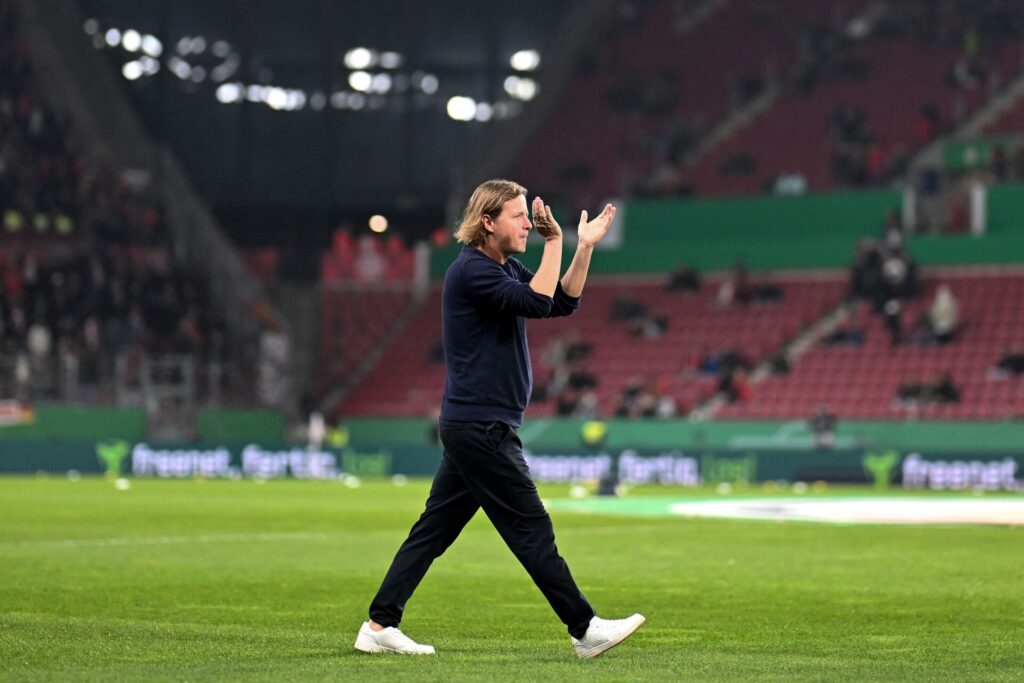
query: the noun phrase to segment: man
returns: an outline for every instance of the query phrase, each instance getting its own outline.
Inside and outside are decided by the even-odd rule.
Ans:
[[[529,473],[517,434],[531,392],[532,374],[524,319],[570,315],[579,305],[594,246],[604,237],[617,211],[610,204],[591,222],[583,211],[580,218],[576,256],[560,280],[562,233],[550,210],[539,197],[533,200],[534,224],[545,241],[541,262],[535,274],[511,255],[525,252],[530,225],[525,188],[509,180],[490,180],[475,188],[455,237],[465,246],[446,273],[443,294],[443,332],[447,371],[439,431],[444,451],[423,513],[397,553],[369,610],[370,619],[361,626],[355,646],[360,651],[433,655],[434,647],[416,643],[398,629],[405,606],[433,560],[444,552],[481,507],[569,630],[578,657],[592,659],[623,641],[645,621],[639,613],[622,620],[599,619],[578,588],[555,544],[552,524]]]

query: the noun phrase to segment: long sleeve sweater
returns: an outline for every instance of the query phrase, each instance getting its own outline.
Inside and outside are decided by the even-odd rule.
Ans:
[[[513,257],[502,265],[473,246],[465,246],[445,275],[442,298],[443,340],[447,370],[441,413],[443,419],[462,421],[483,421],[498,420],[520,427],[531,392],[533,380],[525,319],[564,316],[570,315],[578,308],[580,299],[566,294],[558,283],[553,298],[534,292],[529,285],[534,273]]]

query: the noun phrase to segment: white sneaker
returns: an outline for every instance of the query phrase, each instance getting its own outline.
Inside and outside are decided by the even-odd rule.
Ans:
[[[609,620],[593,617],[586,633],[581,639],[572,638],[573,645],[579,658],[584,659],[593,658],[598,656],[622,642],[638,629],[645,621],[645,617],[639,614],[635,614],[627,618],[616,620]]]
[[[434,646],[418,644],[395,627],[387,627],[380,631],[375,631],[370,628],[369,622],[364,622],[361,626],[354,646],[356,650],[369,653],[390,653],[424,655],[435,655]]]

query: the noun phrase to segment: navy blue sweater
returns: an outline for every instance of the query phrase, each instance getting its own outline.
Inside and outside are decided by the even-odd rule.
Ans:
[[[465,421],[484,421],[499,420],[519,428],[532,390],[532,371],[524,318],[562,317],[574,313],[580,300],[564,293],[559,283],[553,298],[535,292],[528,286],[534,274],[517,259],[510,258],[503,266],[473,246],[466,246],[449,268],[445,276],[442,299],[443,337],[447,371],[441,414],[442,419]]]

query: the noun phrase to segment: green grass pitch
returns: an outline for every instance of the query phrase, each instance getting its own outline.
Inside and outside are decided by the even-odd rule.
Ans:
[[[1024,528],[839,526],[806,524],[597,516],[553,511],[559,546],[582,588],[602,616],[620,617],[639,610],[649,621],[632,639],[597,660],[577,661],[564,628],[481,513],[446,555],[437,561],[407,608],[403,629],[438,649],[435,658],[363,655],[352,648],[358,626],[395,550],[422,507],[428,482],[416,480],[401,488],[383,481],[352,489],[333,482],[171,481],[137,480],[127,492],[99,479],[54,479],[0,478],[0,680],[57,680],[480,681],[764,680],[1005,681],[1024,679]],[[544,487],[545,498],[565,496],[566,487]]]

